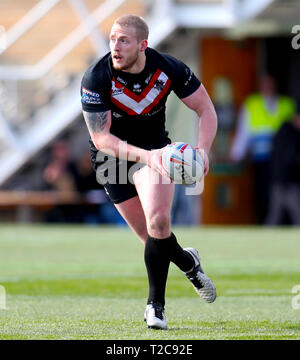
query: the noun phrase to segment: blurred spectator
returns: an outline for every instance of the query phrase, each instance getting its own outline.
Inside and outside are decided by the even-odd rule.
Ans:
[[[44,190],[59,191],[69,192],[76,191],[76,184],[71,169],[70,153],[69,144],[65,141],[62,140],[55,143],[52,147],[50,160],[43,173],[44,183]],[[74,223],[79,222],[76,209],[71,205],[56,205],[53,209],[48,212],[46,217],[46,221],[52,223]]]
[[[77,206],[77,219],[81,222],[92,224],[102,223],[111,224],[123,224],[124,221],[112,203],[109,201],[102,185],[99,184],[96,179],[96,174],[92,166],[89,150],[79,159],[79,162],[70,164],[70,170],[73,175],[77,191],[81,193],[85,199],[90,205],[85,207],[81,206]]]
[[[87,204],[59,205],[55,206],[52,210],[47,213],[46,222],[57,223],[82,223],[95,224],[99,223],[124,224],[123,220],[113,205],[109,202],[104,190],[103,186],[98,183],[96,179],[96,174],[93,170],[89,152],[84,153],[77,163],[71,160],[69,144],[65,141],[58,141],[53,146],[51,150],[51,158],[43,173],[44,183],[45,181],[44,190],[48,190],[70,192],[79,192]]]
[[[239,162],[245,158],[249,151],[254,172],[254,182],[256,198],[257,222],[261,224],[264,223],[268,208],[269,198],[270,176],[270,170],[269,165],[273,139],[274,135],[285,121],[291,119],[295,111],[295,105],[292,99],[288,97],[278,95],[276,83],[275,79],[269,75],[263,75],[260,80],[259,88],[260,92],[249,96],[242,107],[239,116],[237,129],[230,153],[231,160],[235,162]]]
[[[266,224],[271,225],[278,225],[284,223],[284,214],[288,215],[290,222],[295,225],[300,225],[300,100],[297,104],[297,109],[296,114],[292,122],[284,123],[274,138],[273,150],[271,156],[271,190],[270,203],[268,215],[266,220]]]
[[[103,187],[98,183],[96,179],[96,175],[92,167],[92,164],[90,159],[89,150],[75,163],[70,163],[70,170],[74,177],[75,186],[77,191],[81,193],[85,194],[91,191],[99,189],[103,189]]]
[[[70,152],[68,143],[65,141],[59,141],[54,144],[51,150],[51,158],[49,163],[46,167],[43,173],[43,177],[45,182],[45,186],[47,190],[68,191],[75,191],[76,189],[74,179],[71,173],[70,164]]]

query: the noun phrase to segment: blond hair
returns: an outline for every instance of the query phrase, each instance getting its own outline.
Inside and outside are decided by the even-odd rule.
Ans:
[[[124,15],[116,19],[114,23],[115,24],[126,27],[131,27],[135,28],[136,32],[136,36],[138,41],[139,42],[145,39],[147,40],[148,38],[149,33],[149,29],[147,24],[143,18],[136,15],[132,15],[130,14],[128,15]]]

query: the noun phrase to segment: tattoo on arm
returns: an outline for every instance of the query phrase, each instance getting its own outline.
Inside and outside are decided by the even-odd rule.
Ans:
[[[84,112],[84,116],[86,120],[88,126],[91,131],[95,133],[98,133],[104,130],[106,124],[108,120],[108,111],[104,112],[100,112],[94,113]]]

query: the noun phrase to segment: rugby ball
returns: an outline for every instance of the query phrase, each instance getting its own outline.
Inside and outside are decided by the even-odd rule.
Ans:
[[[168,174],[175,184],[190,185],[194,184],[202,179],[204,171],[204,161],[202,157],[199,152],[190,145],[186,143],[182,142],[176,142],[166,146],[162,154],[162,164],[164,168]]]

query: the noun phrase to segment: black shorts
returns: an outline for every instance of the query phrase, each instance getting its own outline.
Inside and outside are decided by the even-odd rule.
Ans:
[[[133,174],[145,165],[140,163],[132,162],[105,155],[105,161],[99,162],[96,166],[96,176],[98,183],[104,187],[106,193],[110,199],[114,204],[118,204],[138,195],[133,180]]]
[[[96,149],[93,144],[90,138],[90,147],[91,159],[93,167],[96,172],[96,176],[98,183],[102,185],[111,201],[115,204],[118,204],[138,195],[133,180],[133,175],[136,171],[145,166],[145,164],[122,160],[106,154]],[[158,149],[163,147],[172,142],[167,136],[154,143],[142,147],[149,150],[152,149]]]

